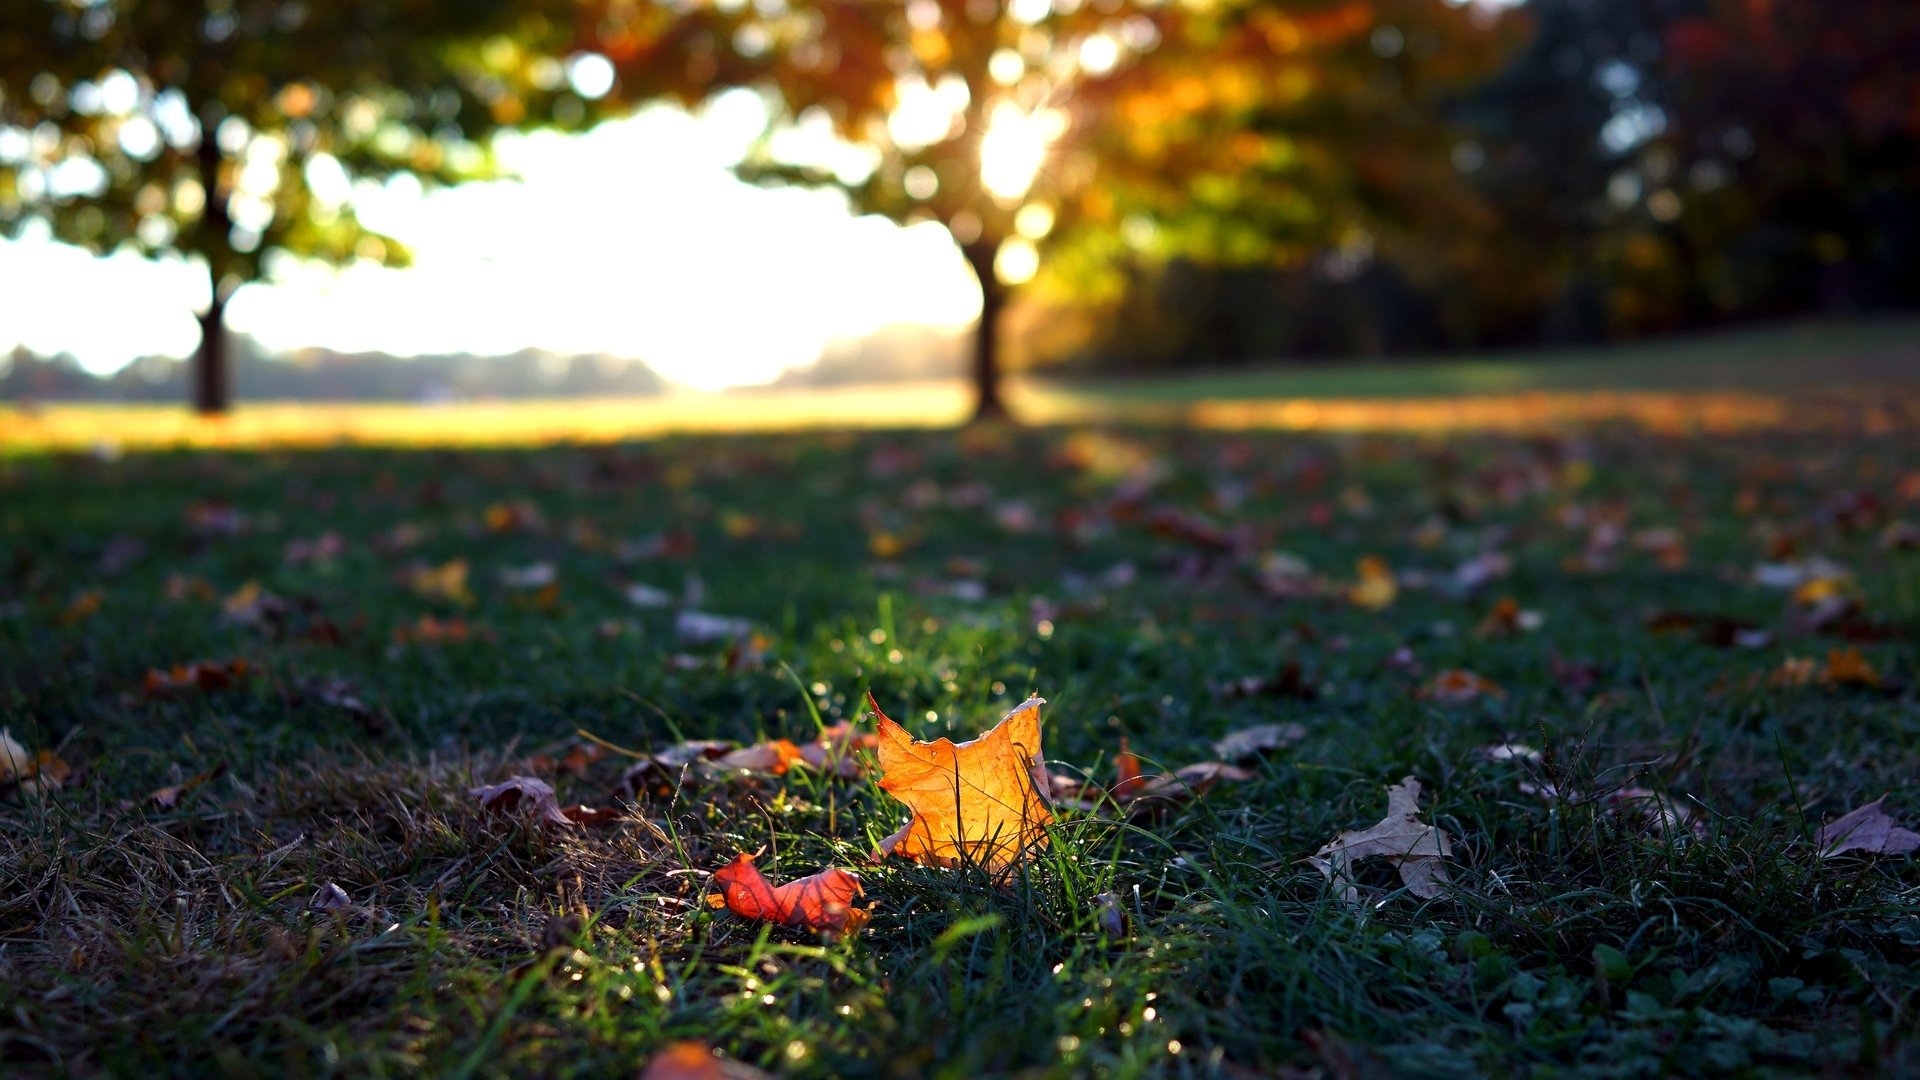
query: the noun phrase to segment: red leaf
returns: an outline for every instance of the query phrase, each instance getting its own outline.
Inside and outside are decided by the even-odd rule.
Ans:
[[[774,887],[753,863],[754,855],[744,853],[714,875],[713,881],[722,891],[709,897],[709,903],[716,908],[723,907],[743,917],[805,927],[830,934],[856,932],[869,918],[867,911],[852,906],[853,897],[864,894],[857,875],[835,867]]]

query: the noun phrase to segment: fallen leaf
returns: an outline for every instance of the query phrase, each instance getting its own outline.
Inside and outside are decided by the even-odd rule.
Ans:
[[[470,624],[464,619],[457,616],[442,620],[430,614],[424,614],[414,624],[397,626],[392,630],[392,640],[397,645],[413,644],[436,645],[447,643],[463,643],[479,638],[491,638],[491,631],[478,624]]]
[[[1466,703],[1484,696],[1503,699],[1506,695],[1504,689],[1491,680],[1465,669],[1450,669],[1438,673],[1418,690],[1417,695],[1421,699],[1450,704]]]
[[[710,760],[710,767],[725,770],[736,769],[782,776],[794,763],[802,760],[801,750],[789,740],[780,739],[768,741],[728,752]]]
[[[516,776],[497,784],[471,788],[469,794],[480,802],[484,808],[501,812],[513,812],[524,801],[548,823],[563,826],[574,825],[575,821],[559,806],[554,789],[547,783],[534,777]]]
[[[863,762],[856,756],[859,751],[876,751],[880,741],[877,735],[860,731],[845,720],[822,730],[816,740],[799,747],[800,758],[811,768],[850,779],[860,776],[864,771]]]
[[[1765,685],[1770,688],[1795,688],[1809,686],[1819,674],[1817,662],[1811,657],[1788,657],[1783,659],[1779,667],[1766,676]]]
[[[329,882],[317,890],[309,902],[307,910],[320,911],[350,910],[353,906],[350,897],[337,883]]]
[[[1829,649],[1825,667],[1820,679],[1826,685],[1853,685],[1877,688],[1882,685],[1881,676],[1868,660],[1864,658],[1858,649]]]
[[[1309,700],[1317,698],[1316,690],[1297,661],[1288,661],[1275,676],[1247,676],[1212,684],[1211,689],[1220,696],[1231,698],[1249,698],[1268,695]]]
[[[1359,893],[1348,872],[1349,865],[1360,860],[1375,857],[1385,858],[1398,868],[1402,880],[1415,896],[1431,899],[1442,895],[1442,886],[1449,881],[1445,860],[1451,856],[1450,837],[1442,830],[1417,820],[1421,782],[1411,776],[1388,788],[1388,810],[1383,820],[1366,830],[1342,832],[1307,860],[1332,882],[1342,883],[1340,896],[1350,905],[1359,907]]]
[[[625,588],[624,595],[627,601],[635,606],[649,608],[664,608],[674,605],[675,599],[672,594],[664,590],[642,583],[632,583]]]
[[[1397,597],[1398,588],[1393,572],[1383,560],[1375,556],[1364,556],[1356,563],[1357,581],[1348,591],[1348,600],[1356,606],[1373,611],[1380,611],[1391,605]]]
[[[89,618],[98,612],[103,604],[105,597],[104,591],[96,588],[83,591],[77,595],[61,613],[58,620],[63,625],[74,625]]]
[[[1111,892],[1102,892],[1095,897],[1095,918],[1102,931],[1110,937],[1118,938],[1126,936],[1129,925],[1129,918],[1118,896]]]
[[[1480,622],[1476,630],[1477,636],[1484,637],[1505,636],[1538,630],[1544,623],[1544,617],[1537,611],[1522,609],[1514,597],[1502,597]]]
[[[771,1075],[755,1067],[730,1059],[720,1057],[705,1045],[696,1041],[684,1041],[671,1044],[654,1054],[638,1080],[767,1080]]]
[[[8,730],[0,728],[0,783],[11,783],[31,775],[34,758],[28,750],[13,738]]]
[[[1814,840],[1821,859],[1855,851],[1870,854],[1904,854],[1920,850],[1920,834],[1898,826],[1883,808],[1885,795],[1852,811],[1819,829]]]
[[[1214,753],[1224,761],[1236,761],[1261,755],[1293,744],[1306,737],[1306,729],[1298,723],[1274,723],[1260,725],[1231,732],[1213,744]]]
[[[201,661],[169,668],[149,670],[144,679],[144,690],[149,696],[158,697],[195,691],[210,692],[225,689],[243,680],[252,673],[253,668],[244,658],[225,662]]]
[[[538,590],[556,584],[558,579],[557,569],[551,561],[539,561],[523,567],[508,567],[499,571],[498,578],[503,586],[510,589],[525,590]]]
[[[227,769],[227,762],[220,763],[180,784],[161,788],[148,795],[148,802],[161,809],[174,809],[185,794],[223,775]]]
[[[731,863],[714,874],[713,880],[722,892],[708,895],[709,906],[726,909],[743,917],[808,928],[831,934],[855,932],[870,918],[867,911],[852,906],[853,897],[864,894],[857,875],[835,867],[774,887],[754,864],[754,855],[742,853]]]
[[[695,644],[738,640],[752,635],[754,627],[750,620],[719,615],[693,610],[683,610],[675,618],[675,629],[677,636],[683,641]]]
[[[425,598],[446,600],[463,606],[473,603],[474,598],[468,586],[469,563],[464,558],[455,558],[438,567],[425,566],[416,568],[408,575],[408,585],[417,594]]]
[[[1027,859],[1029,852],[1047,845],[1046,827],[1053,817],[1043,793],[1049,782],[1043,765],[1039,710],[1044,701],[1036,696],[1015,707],[993,728],[975,740],[957,745],[945,738],[921,743],[887,717],[869,694],[878,727],[879,787],[908,805],[914,815],[906,826],[880,843],[875,858],[895,854],[929,865],[950,866],[963,861],[973,862],[1000,876]]]

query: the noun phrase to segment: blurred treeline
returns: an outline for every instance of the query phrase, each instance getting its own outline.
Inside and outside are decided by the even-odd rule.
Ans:
[[[460,354],[398,357],[382,353],[339,353],[311,348],[283,358],[264,353],[249,337],[239,336],[233,341],[235,390],[246,400],[455,402],[528,397],[622,397],[655,395],[666,390],[666,382],[643,362],[609,355],[561,355],[527,349],[498,357]],[[0,355],[0,401],[94,400],[140,402],[177,402],[185,396],[190,380],[189,362],[159,355],[143,357],[109,375],[95,375],[64,354],[43,359],[22,348]]]
[[[1478,202],[1476,210],[1402,236],[1360,233],[1302,265],[1287,268],[1210,266],[1178,260],[1131,265],[1120,297],[1094,307],[1037,298],[1011,315],[1020,354],[1031,364],[1058,361],[1113,370],[1307,356],[1343,356],[1609,341],[1807,314],[1843,315],[1920,306],[1920,4],[1910,0],[1532,0],[1522,8],[1532,32],[1499,73],[1451,101],[1452,161]]]

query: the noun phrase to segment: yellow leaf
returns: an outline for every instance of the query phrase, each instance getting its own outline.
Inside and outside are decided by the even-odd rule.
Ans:
[[[1397,596],[1397,584],[1392,571],[1384,561],[1374,556],[1364,556],[1356,564],[1359,580],[1349,589],[1348,596],[1350,601],[1357,606],[1374,611],[1382,610],[1392,604]]]
[[[973,741],[956,744],[945,738],[921,743],[885,715],[869,696],[878,725],[880,786],[914,811],[909,824],[880,843],[876,857],[895,854],[929,865],[950,866],[969,861],[1001,876],[1047,844],[1045,828],[1053,818],[1043,794],[1046,784],[1038,713],[1044,699],[1030,698],[1007,714],[995,727]]]

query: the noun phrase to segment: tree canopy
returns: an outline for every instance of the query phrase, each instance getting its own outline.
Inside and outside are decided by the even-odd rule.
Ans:
[[[628,92],[700,101],[729,88],[752,88],[768,102],[774,122],[741,172],[762,181],[831,185],[846,191],[856,209],[901,221],[936,220],[948,229],[980,281],[983,310],[972,364],[982,414],[1001,412],[996,332],[1008,290],[1042,274],[1085,291],[1114,286],[1116,269],[1133,257],[1239,263],[1297,262],[1330,244],[1371,245],[1374,232],[1475,212],[1447,158],[1451,143],[1439,112],[1447,96],[1493,68],[1507,40],[1490,14],[1427,0],[1007,0],[766,0],[690,0],[660,5],[608,0],[596,11],[594,45],[612,60]],[[831,132],[856,154],[797,152],[793,131]]]
[[[614,105],[612,72],[603,57],[575,50],[578,9],[570,0],[21,0],[0,6],[0,235],[36,228],[95,252],[131,249],[150,256],[181,255],[203,264],[209,277],[195,399],[203,410],[221,411],[229,402],[223,311],[234,290],[265,275],[274,252],[338,263],[358,258],[396,266],[408,260],[402,246],[361,226],[349,199],[353,183],[404,172],[444,184],[491,174],[486,137],[498,129],[536,123],[583,127]]]

